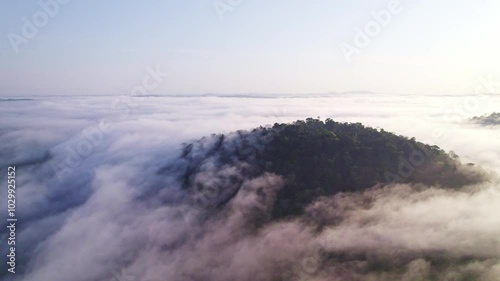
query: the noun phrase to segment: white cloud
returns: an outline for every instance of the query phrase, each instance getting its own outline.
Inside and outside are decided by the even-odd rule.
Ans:
[[[445,273],[452,275],[464,271],[482,271],[484,280],[495,280],[500,266],[491,260],[500,253],[497,237],[500,233],[499,222],[496,216],[500,202],[498,184],[493,182],[474,192],[445,191],[434,189],[418,192],[402,186],[370,191],[336,200],[337,204],[346,204],[360,196],[370,199],[373,203],[367,208],[354,203],[342,213],[343,222],[325,229],[316,236],[311,226],[298,220],[271,224],[257,230],[249,230],[241,226],[269,206],[259,201],[254,192],[256,186],[267,186],[265,193],[271,195],[280,185],[280,176],[270,175],[254,180],[244,179],[244,188],[220,216],[201,224],[186,224],[183,211],[172,202],[184,202],[188,196],[180,187],[176,172],[158,173],[161,168],[175,160],[181,154],[181,144],[215,133],[229,133],[238,130],[319,116],[339,121],[358,122],[429,142],[457,152],[464,161],[480,164],[499,173],[499,131],[493,128],[481,127],[467,123],[466,118],[494,111],[500,104],[500,97],[492,96],[473,111],[456,111],[456,106],[462,104],[466,97],[387,95],[367,93],[349,93],[336,95],[263,97],[249,95],[245,97],[148,97],[143,99],[129,112],[110,107],[116,97],[41,97],[24,101],[0,101],[0,141],[1,167],[18,163],[18,218],[25,225],[18,231],[19,249],[22,259],[29,260],[26,273],[14,280],[112,280],[113,274],[124,268],[140,276],[141,280],[232,280],[236,279],[271,280],[296,265],[324,240],[333,238],[334,243],[326,248],[333,251],[348,251],[361,248],[382,255],[389,251],[407,250],[411,255],[421,251],[442,251],[458,256],[466,254],[480,258],[475,269],[463,266]],[[82,130],[99,124],[102,119],[112,120],[114,128],[103,133],[101,140],[60,179],[55,175],[52,164],[63,164],[68,156],[67,147],[76,147],[84,137]],[[221,169],[210,164],[211,158],[207,158],[205,172],[199,174],[199,182],[215,182],[213,176],[228,177],[241,172],[242,167]],[[405,279],[417,272],[428,271],[428,261],[408,259]],[[322,280],[340,265],[334,263],[329,269],[314,271],[306,276]],[[352,266],[352,274],[362,274],[358,266]],[[387,276],[386,280],[401,280],[401,276]],[[383,280],[383,276],[373,273],[375,280]],[[1,189],[0,196],[5,199],[5,189]],[[439,130],[445,137],[435,137]],[[6,202],[1,201],[0,206],[3,210]]]

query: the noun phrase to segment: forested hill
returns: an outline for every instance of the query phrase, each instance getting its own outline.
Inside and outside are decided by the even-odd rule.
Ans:
[[[487,126],[490,125],[500,125],[500,113],[493,113],[489,115],[478,116],[471,118],[471,121],[478,124]]]
[[[274,200],[271,217],[276,219],[300,214],[309,203],[322,196],[332,195],[341,192],[353,192],[365,190],[378,184],[382,185],[396,182],[422,184],[448,188],[458,188],[483,181],[484,176],[481,171],[469,165],[463,165],[454,153],[449,154],[438,147],[424,144],[415,140],[382,130],[366,127],[359,123],[341,123],[328,119],[324,121],[310,118],[304,121],[297,121],[291,124],[276,124],[271,128],[260,127],[250,132],[240,131],[227,135],[213,135],[196,142],[185,145],[181,157],[180,165],[164,167],[159,173],[174,172],[178,173],[184,188],[190,190],[195,198],[198,194],[211,194],[209,205],[213,207],[221,206],[236,194],[244,181],[266,173],[272,173],[282,176],[284,180],[284,187],[278,191]]]

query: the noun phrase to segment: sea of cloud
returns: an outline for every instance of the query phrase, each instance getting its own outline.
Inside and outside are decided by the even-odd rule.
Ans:
[[[128,97],[104,96],[1,98],[0,105],[0,178],[5,187],[0,189],[0,198],[7,198],[5,167],[16,164],[18,269],[12,280],[90,281],[97,280],[145,281],[174,280],[184,281],[267,280],[424,280],[432,278],[449,280],[500,280],[500,186],[496,175],[500,170],[500,130],[494,126],[481,126],[467,121],[472,117],[500,110],[500,96],[388,95],[369,93],[344,93],[327,95],[170,96]],[[167,165],[183,167],[178,161],[184,144],[212,134],[229,133],[284,122],[290,122],[309,117],[331,118],[343,122],[358,122],[406,136],[456,152],[463,162],[479,165],[491,172],[489,182],[460,191],[394,185],[373,189],[357,194],[343,194],[313,202],[303,216],[290,220],[265,224],[258,228],[248,226],[266,215],[275,193],[284,183],[279,175],[266,174],[255,178],[244,178],[241,173],[245,163],[229,167],[218,167],[208,152],[214,144],[212,138],[205,138],[199,152],[203,167],[197,176],[200,181],[206,182],[237,178],[243,183],[239,193],[216,215],[195,219],[201,211],[184,203],[189,196],[179,180],[178,170],[159,172]],[[0,248],[3,257],[7,254],[6,234],[2,231]],[[7,210],[6,200],[1,199],[0,209]],[[5,221],[6,210],[0,218]],[[8,275],[2,271],[1,280]]]

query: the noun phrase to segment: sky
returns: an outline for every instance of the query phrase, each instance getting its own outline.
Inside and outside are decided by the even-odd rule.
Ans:
[[[150,94],[173,95],[216,93],[228,94],[251,93],[323,93],[353,91],[366,91],[395,94],[470,94],[477,88],[479,77],[500,77],[500,40],[498,36],[500,3],[496,0],[467,1],[463,0],[420,1],[408,0],[339,1],[261,0],[195,0],[191,1],[129,0],[40,0],[12,1],[2,0],[0,6],[0,96],[129,94],[142,84],[150,69],[159,69],[169,76],[146,91]],[[359,44],[359,29],[369,43]],[[345,47],[354,52],[346,56]]]

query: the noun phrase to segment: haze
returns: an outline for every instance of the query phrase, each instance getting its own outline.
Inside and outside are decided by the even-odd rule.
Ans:
[[[155,94],[257,93],[322,93],[352,91],[365,91],[389,93],[452,94],[472,93],[476,89],[478,76],[500,76],[499,36],[498,38],[500,2],[493,0],[399,1],[397,11],[380,31],[373,29],[375,35],[348,61],[341,50],[342,43],[353,45],[357,27],[362,31],[374,18],[372,14],[386,9],[391,1],[380,0],[372,1],[310,1],[288,0],[271,1],[257,0],[253,1],[237,0],[232,1],[204,0],[191,1],[113,0],[61,1],[60,10],[25,43],[8,38],[11,33],[21,36],[25,18],[33,23],[33,17],[41,8],[37,0],[21,1],[1,1],[0,6],[0,33],[4,37],[0,42],[0,95],[59,95],[126,94],[142,77],[148,65],[159,65],[170,74],[170,80],[149,92]]]

